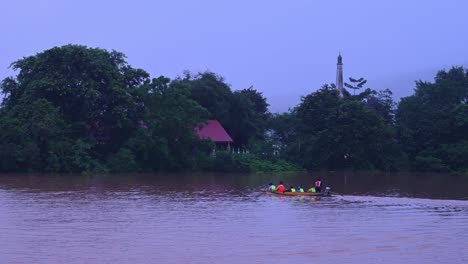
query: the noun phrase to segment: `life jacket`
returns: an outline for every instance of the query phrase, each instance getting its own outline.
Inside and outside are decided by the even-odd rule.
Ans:
[[[285,189],[283,185],[280,184],[276,189],[277,192],[284,192]]]
[[[315,183],[315,187],[321,187],[321,181],[317,180]]]
[[[304,192],[304,190],[305,189],[301,188],[300,187],[299,192]]]
[[[296,192],[296,189],[295,188],[291,188],[291,192]]]
[[[316,191],[315,187],[310,188],[308,191],[311,192],[315,193]]]
[[[271,185],[269,188],[270,191],[276,191],[276,186],[275,185]]]

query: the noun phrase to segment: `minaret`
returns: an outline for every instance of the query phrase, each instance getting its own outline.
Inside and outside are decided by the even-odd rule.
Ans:
[[[336,88],[339,92],[340,97],[342,97],[344,88],[343,87],[343,66],[341,54],[340,52],[337,60],[337,64],[336,83]]]

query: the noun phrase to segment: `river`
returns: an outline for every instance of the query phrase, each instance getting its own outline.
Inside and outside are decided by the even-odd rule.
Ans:
[[[468,175],[411,174],[323,173],[278,175],[214,174],[98,175],[0,175],[0,263],[237,263],[452,263],[468,263]],[[331,186],[337,195],[327,198],[295,197],[280,197],[258,191],[270,182],[283,182],[308,187],[319,176],[326,186]]]

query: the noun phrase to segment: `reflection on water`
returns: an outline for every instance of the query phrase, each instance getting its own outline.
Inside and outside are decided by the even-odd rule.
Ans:
[[[290,175],[281,177],[286,183],[305,186],[310,185],[315,177],[319,177],[336,192],[342,194],[331,198],[299,197],[285,197],[257,192],[269,182],[281,180],[279,175],[235,175],[197,174],[94,176],[16,176],[8,175],[0,176],[0,263],[245,263],[263,263],[271,261],[279,263],[314,263],[468,263],[468,201],[462,199],[468,196],[467,176],[386,174],[381,175],[316,173],[312,175]]]

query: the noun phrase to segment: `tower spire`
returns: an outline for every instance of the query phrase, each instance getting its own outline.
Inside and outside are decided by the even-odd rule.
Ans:
[[[340,51],[337,60],[337,64],[336,83],[336,88],[339,92],[340,97],[342,97],[344,88],[343,85],[343,66],[341,53]]]

